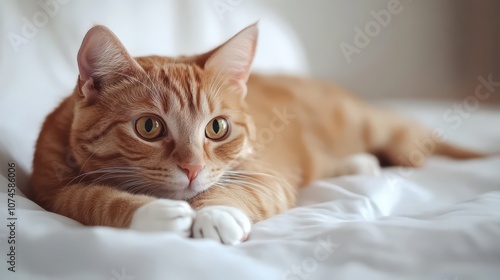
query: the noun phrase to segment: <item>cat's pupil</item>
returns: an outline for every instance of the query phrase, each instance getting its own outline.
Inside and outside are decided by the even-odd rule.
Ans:
[[[219,133],[220,125],[219,127],[219,122],[216,120],[214,120],[213,125],[213,131],[217,134]]]
[[[146,132],[149,132],[147,133],[151,132],[152,128],[153,130],[153,120],[150,118],[148,118],[145,123],[145,128]]]

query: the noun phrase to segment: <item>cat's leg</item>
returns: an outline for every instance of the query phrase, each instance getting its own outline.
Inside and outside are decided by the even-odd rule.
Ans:
[[[312,158],[314,158],[314,163],[309,165],[309,174],[313,175],[305,182],[304,186],[308,185],[313,181],[318,179],[336,177],[347,175],[357,175],[378,176],[381,172],[381,167],[378,159],[375,155],[367,153],[358,153],[343,157],[339,157],[324,153],[314,153]]]
[[[337,162],[333,171],[333,177],[345,175],[362,175],[375,176],[380,175],[381,171],[380,164],[378,160],[374,155],[366,153],[360,153],[348,157],[344,159]]]
[[[436,145],[440,144],[441,140],[432,135],[428,130],[419,124],[411,120],[400,118],[400,121],[395,123],[391,126],[382,126],[382,129],[386,129],[386,140],[377,151],[377,154],[387,165],[394,166],[419,167],[423,165],[425,161],[435,150]]]
[[[102,185],[88,186],[79,184],[75,184],[63,188],[48,206],[49,210],[71,218],[85,225],[99,225],[123,228],[129,228],[141,231],[168,231],[175,232],[188,237],[191,233],[191,226],[195,214],[187,202],[181,201],[155,198],[143,195],[135,195],[117,189]]]
[[[366,150],[377,155],[377,156],[384,165],[395,166],[399,166],[418,167],[422,165],[427,157],[434,152],[438,139],[433,136],[430,131],[418,123],[395,112],[370,109],[364,110],[364,122],[362,135],[366,144]]]
[[[235,175],[233,179],[226,179],[225,182],[212,187],[199,195],[190,201],[191,205],[196,211],[196,217],[193,223],[193,238],[211,238],[226,244],[237,244],[247,239],[250,232],[252,223],[254,223],[280,213],[291,207],[295,202],[295,189],[281,178],[274,175],[266,174],[258,175],[254,174],[246,175]]]

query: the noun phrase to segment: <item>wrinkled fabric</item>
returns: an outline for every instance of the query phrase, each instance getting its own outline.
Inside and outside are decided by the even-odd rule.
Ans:
[[[186,239],[167,233],[145,233],[101,227],[86,227],[65,217],[44,211],[27,199],[17,195],[16,260],[16,273],[7,272],[7,262],[0,265],[0,279],[328,279],[498,279],[500,272],[500,162],[499,156],[465,161],[459,161],[434,156],[420,169],[385,168],[380,177],[347,176],[318,181],[300,192],[299,206],[282,214],[256,224],[248,241],[238,246],[225,246],[209,240]],[[484,131],[488,124],[500,123],[499,110],[485,110],[477,112],[457,134],[459,141],[466,144],[476,142],[476,149],[495,149],[472,140],[477,137],[483,138],[483,143],[500,143],[500,131]],[[396,106],[414,117],[436,115],[448,107],[440,103],[413,105],[402,103]],[[0,185],[0,221],[5,224],[7,216],[6,179],[2,178]],[[3,237],[0,247],[4,256],[7,248]],[[1,226],[1,236],[5,236],[6,226]]]

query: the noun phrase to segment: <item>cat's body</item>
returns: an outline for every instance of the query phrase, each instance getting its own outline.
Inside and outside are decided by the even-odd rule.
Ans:
[[[34,199],[45,208],[88,225],[102,225],[147,230],[175,231],[189,236],[214,238],[224,243],[238,243],[248,236],[251,224],[286,210],[294,205],[297,189],[317,179],[348,174],[375,174],[380,170],[375,157],[363,153],[374,153],[391,165],[420,166],[425,157],[434,152],[464,158],[480,156],[442,143],[424,128],[393,113],[373,109],[344,90],[328,83],[297,77],[248,75],[255,47],[257,29],[252,25],[217,49],[201,56],[173,58],[152,56],[132,59],[111,32],[102,27],[95,27],[87,34],[79,54],[80,78],[74,92],[46,119],[36,147],[32,184]]]

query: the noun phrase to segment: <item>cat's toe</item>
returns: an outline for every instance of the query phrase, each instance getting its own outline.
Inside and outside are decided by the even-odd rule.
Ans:
[[[185,236],[191,236],[191,228],[195,215],[194,211],[187,202],[183,201],[164,199],[157,199],[138,208],[134,213],[129,228],[141,231],[166,231],[175,232]]]
[[[362,175],[377,176],[381,174],[381,169],[380,164],[378,160],[374,155],[362,153],[363,154],[357,154],[350,157],[347,160],[345,168],[347,169],[345,174]]]
[[[224,244],[237,244],[247,239],[251,229],[251,222],[247,215],[237,208],[229,206],[208,206],[197,211],[196,216],[193,226],[193,237],[198,238],[210,238],[219,241]]]

